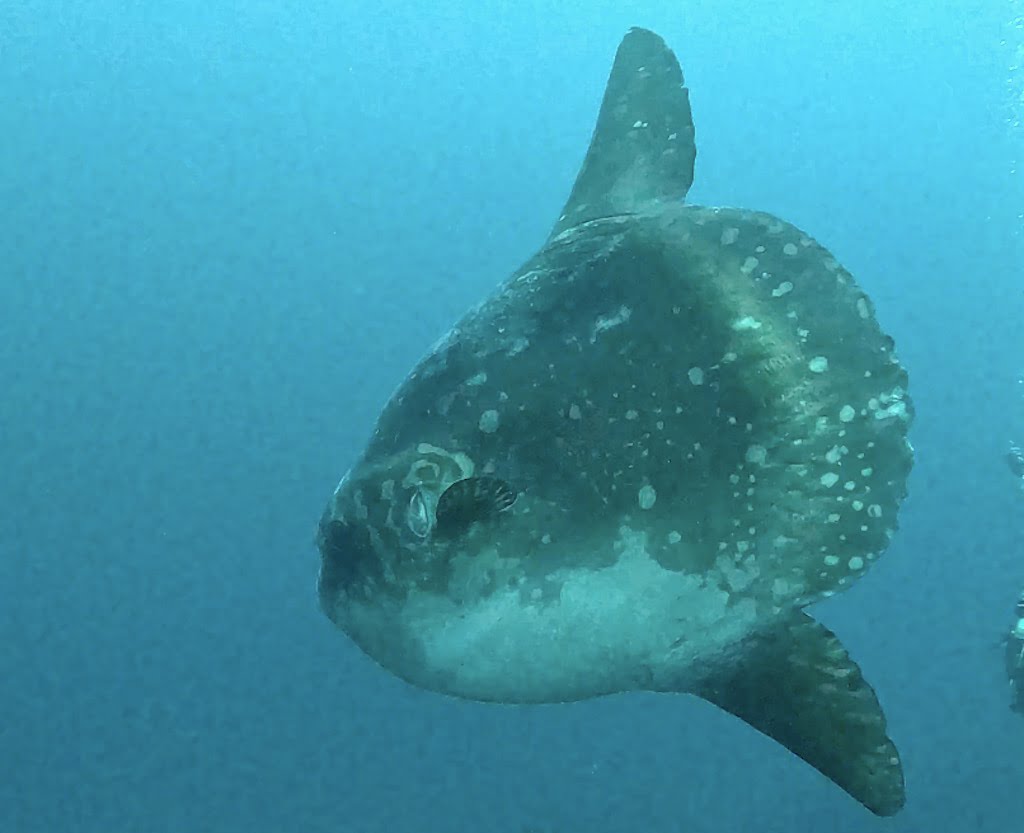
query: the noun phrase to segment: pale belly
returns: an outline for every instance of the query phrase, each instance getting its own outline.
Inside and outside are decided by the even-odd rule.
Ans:
[[[697,576],[665,570],[643,550],[643,534],[632,534],[615,563],[600,569],[563,570],[550,574],[548,592],[511,587],[483,597],[472,594],[472,570],[460,575],[465,587],[452,588],[451,596],[414,591],[403,604],[374,605],[350,602],[334,612],[335,621],[377,662],[415,685],[469,699],[506,702],[563,702],[628,690],[685,690],[720,664],[732,661],[742,652],[745,639],[764,622],[753,599],[724,590],[719,575]],[[487,570],[485,553],[473,558],[474,569]]]

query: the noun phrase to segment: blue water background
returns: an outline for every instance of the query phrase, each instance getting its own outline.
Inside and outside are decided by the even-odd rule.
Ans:
[[[997,0],[812,2],[469,2],[6,0],[0,5],[0,833],[218,832],[559,833],[870,830],[1007,833],[1024,818],[1024,719],[1009,713],[998,641],[1024,579],[1024,501],[1001,460],[1009,439],[1024,437],[1022,302],[1024,186],[1013,170],[1024,149],[1020,119],[1021,4]],[[566,706],[511,708],[462,703],[409,688],[370,662],[316,610],[313,531],[326,497],[359,450],[384,399],[433,340],[541,244],[567,195],[585,150],[617,41],[631,24],[654,28],[676,49],[691,88],[700,155],[691,201],[770,210],[815,234],[861,280],[911,372],[918,460],[899,535],[883,561],[854,589],[815,610],[839,634],[878,691],[906,764],[909,804],[893,821],[881,823],[811,769],[738,721],[693,698],[633,694]]]

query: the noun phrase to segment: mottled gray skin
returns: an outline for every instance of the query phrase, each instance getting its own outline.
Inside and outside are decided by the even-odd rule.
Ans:
[[[546,245],[486,301],[466,315],[402,383],[383,412],[365,452],[338,487],[321,521],[320,599],[326,614],[382,665],[418,686],[472,699],[522,703],[564,701],[638,689],[690,692],[715,702],[786,745],[878,813],[894,813],[903,803],[902,771],[875,696],[835,638],[800,610],[855,581],[888,545],[911,463],[906,377],[863,292],[829,253],[801,231],[769,214],[683,205],[695,154],[688,100],[674,56],[654,34],[633,29],[620,46],[590,151],[567,207]],[[444,537],[431,528],[438,498],[453,482],[480,475],[496,475],[520,493],[512,508]]]

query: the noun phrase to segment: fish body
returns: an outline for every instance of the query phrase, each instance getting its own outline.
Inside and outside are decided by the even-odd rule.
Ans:
[[[905,372],[855,279],[812,236],[769,213],[685,204],[697,153],[688,96],[676,58],[657,34],[634,28],[619,47],[591,146],[567,205],[542,248],[430,350],[390,398],[362,455],[336,489],[319,524],[320,604],[328,616],[379,664],[417,686],[469,699],[507,703],[565,702],[632,690],[692,693],[715,703],[790,748],[878,814],[894,814],[905,800],[901,765],[876,697],[836,638],[803,610],[855,582],[885,550],[894,532],[913,455],[906,435],[913,417]]]

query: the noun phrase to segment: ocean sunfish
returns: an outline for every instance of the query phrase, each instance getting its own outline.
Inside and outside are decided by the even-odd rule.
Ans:
[[[380,665],[412,684],[458,697],[504,703],[562,703],[633,690],[691,693],[716,704],[787,747],[879,815],[894,814],[904,803],[902,767],[876,696],[836,637],[803,610],[860,578],[891,541],[912,461],[907,377],[864,292],[830,253],[801,230],[767,213],[686,205],[696,153],[688,95],[679,64],[658,35],[633,28],[618,49],[590,147],[568,202],[541,250],[458,323],[412,371],[386,404],[363,454],[338,485],[319,523],[319,601],[326,615]]]

